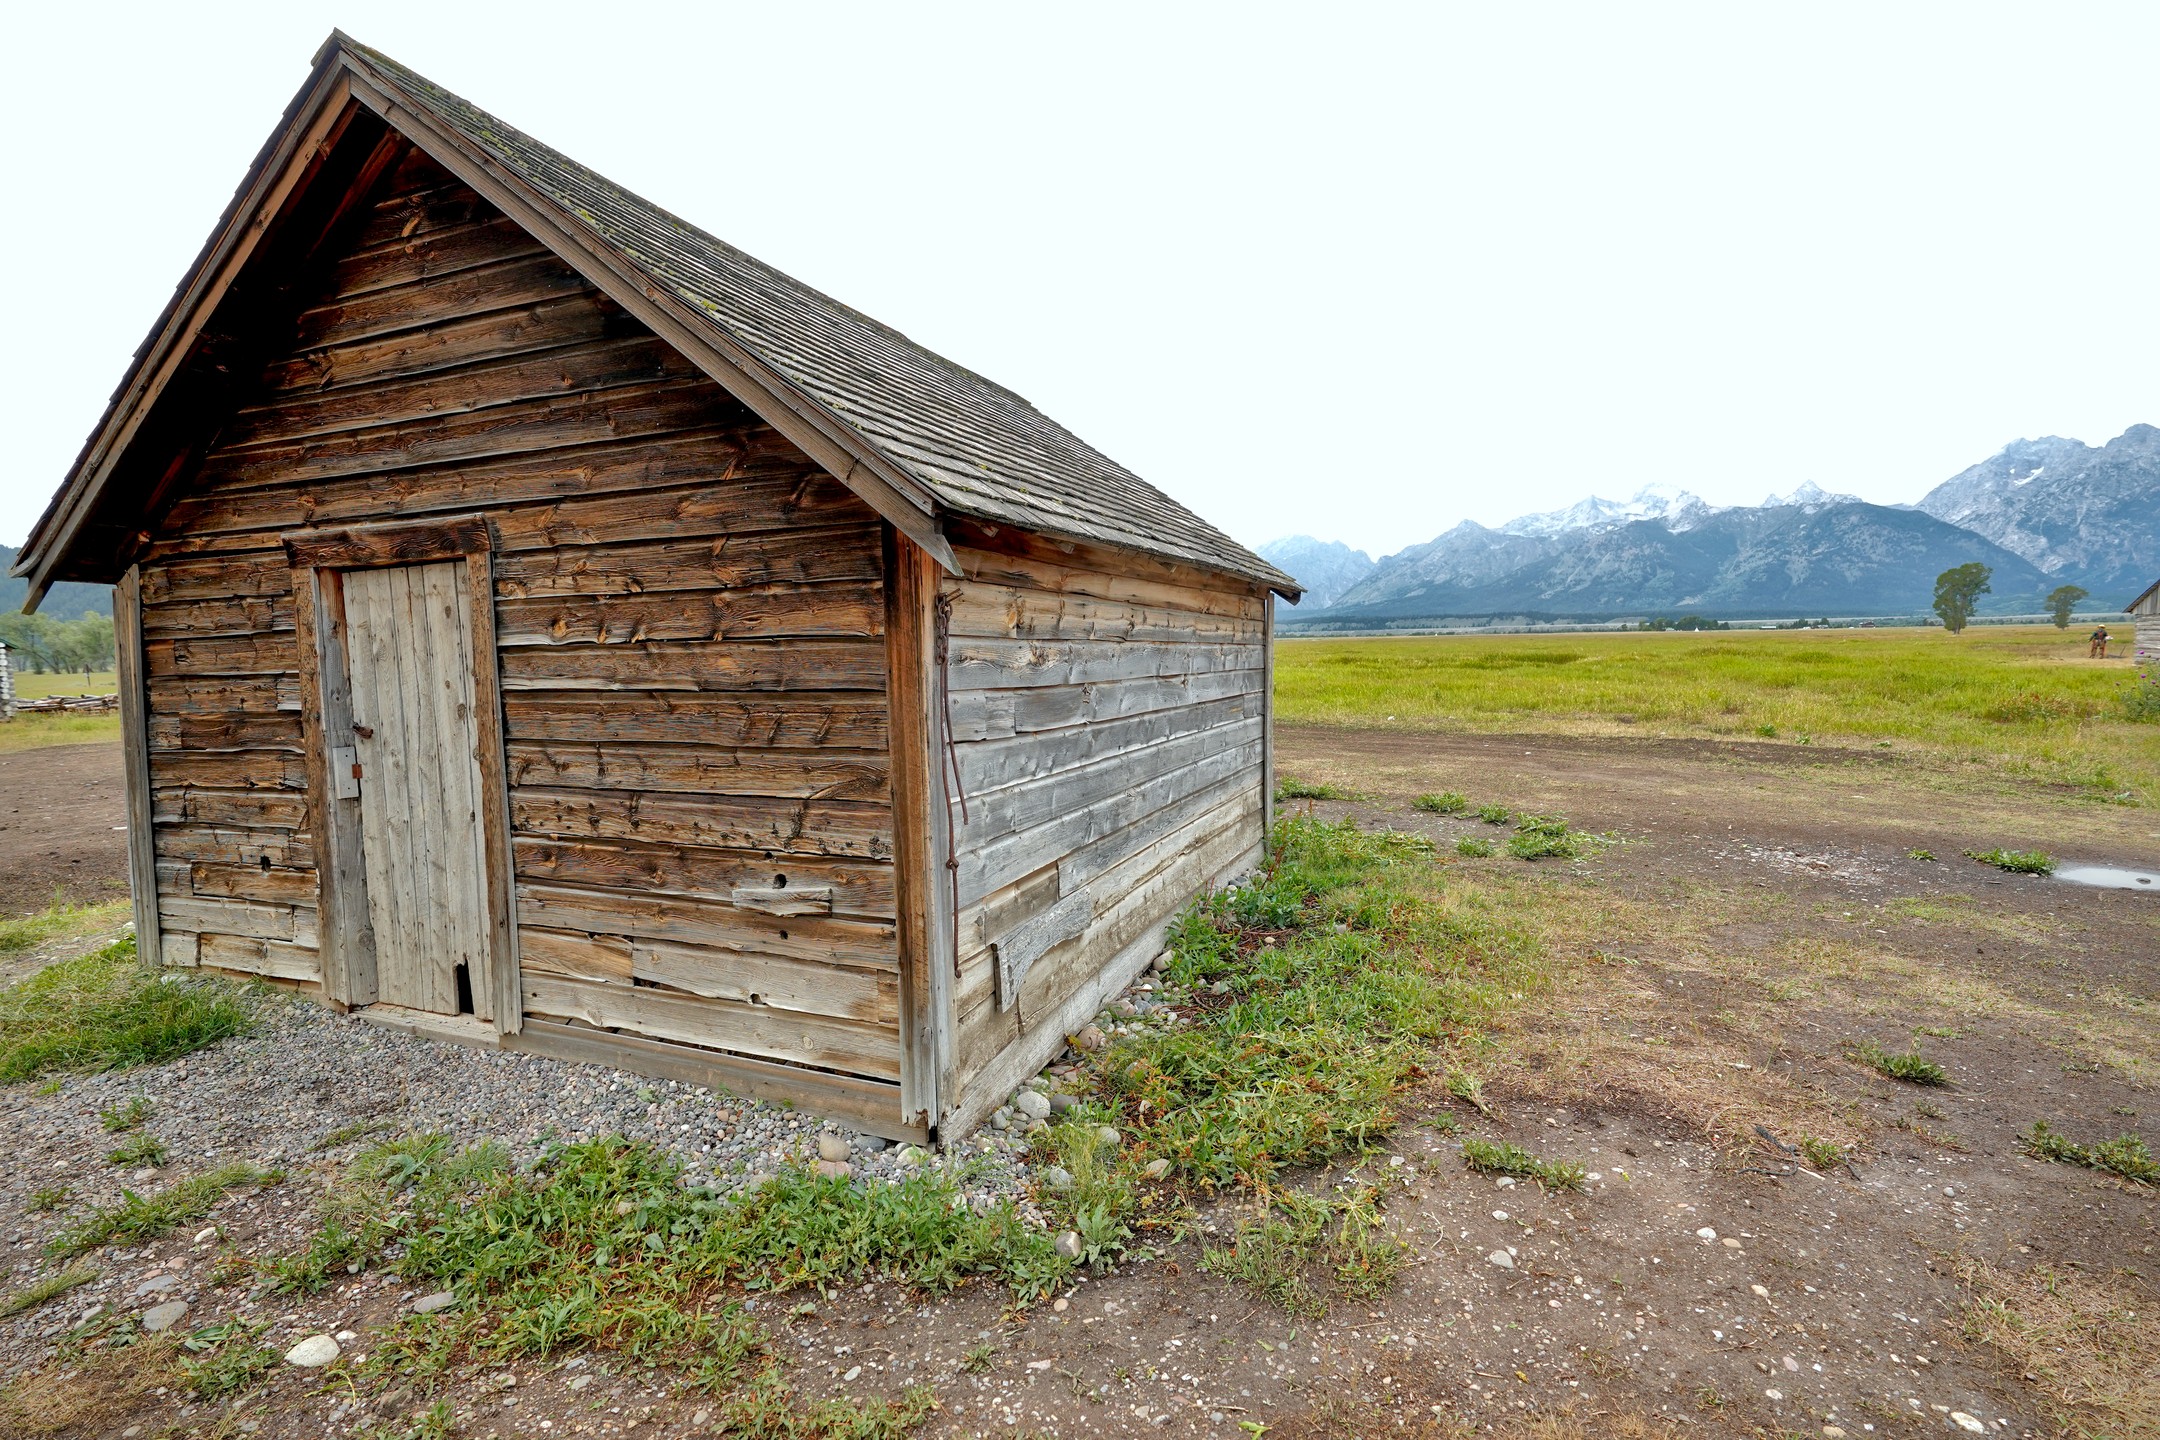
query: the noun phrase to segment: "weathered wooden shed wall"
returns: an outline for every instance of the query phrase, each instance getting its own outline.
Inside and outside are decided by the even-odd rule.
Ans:
[[[1043,1063],[1159,951],[1163,924],[1194,895],[1254,865],[1262,849],[1268,685],[1268,592],[1229,577],[1126,552],[972,528],[954,536],[963,575],[941,587],[949,617],[948,700],[951,727],[958,954],[952,1066],[959,1094],[947,1107],[964,1129]]]
[[[161,952],[166,960],[309,982],[321,979],[316,840],[302,725],[303,676],[287,533],[398,517],[480,515],[493,532],[494,603],[525,1014],[536,1021],[596,1025],[827,1070],[825,1107],[898,1113],[899,1033],[881,522],[860,500],[476,195],[414,150],[391,172],[255,398],[225,426],[185,495],[158,524],[138,571]],[[776,885],[829,896],[830,913],[778,914],[730,898]]]

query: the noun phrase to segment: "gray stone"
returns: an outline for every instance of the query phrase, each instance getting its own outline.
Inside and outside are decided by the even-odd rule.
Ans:
[[[287,1351],[284,1357],[286,1363],[302,1368],[319,1368],[331,1364],[340,1357],[341,1351],[336,1341],[328,1334],[315,1334],[304,1339]]]
[[[168,1329],[186,1315],[189,1307],[186,1302],[177,1300],[167,1302],[147,1310],[141,1317],[142,1328],[147,1332],[154,1333]]]
[[[1175,951],[1166,949],[1157,955],[1151,963],[1152,970],[1158,974],[1166,972],[1175,959]]]
[[[1146,1178],[1153,1180],[1159,1180],[1166,1176],[1171,1168],[1171,1162],[1166,1158],[1158,1158],[1149,1162],[1143,1169],[1143,1173]]]
[[[1081,1102],[1079,1097],[1063,1092],[1057,1092],[1048,1097],[1052,1114],[1063,1114],[1077,1107]]]
[[[1076,1231],[1068,1230],[1059,1233],[1055,1242],[1056,1251],[1059,1256],[1069,1259],[1079,1259],[1083,1252],[1083,1242]]]
[[[1499,1268],[1506,1269],[1515,1269],[1515,1259],[1505,1249],[1493,1251],[1486,1257],[1489,1263]]]
[[[1062,1167],[1048,1166],[1040,1172],[1043,1183],[1051,1190],[1061,1192],[1070,1189],[1074,1183],[1072,1175]]]
[[[1122,1134],[1114,1127],[1105,1125],[1097,1128],[1095,1132],[1095,1137],[1098,1142],[1113,1147],[1122,1146]]]
[[[594,1377],[589,1374],[581,1374],[571,1379],[568,1384],[568,1388],[574,1392],[583,1390],[593,1383]]]
[[[845,1179],[853,1173],[851,1165],[845,1160],[821,1160],[815,1162],[814,1169],[820,1177]]]
[[[448,1308],[455,1304],[456,1298],[453,1291],[432,1292],[413,1301],[412,1311],[417,1314],[431,1314]]]
[[[1092,1024],[1082,1028],[1073,1038],[1074,1044],[1083,1051],[1091,1052],[1100,1052],[1107,1044],[1107,1038],[1100,1028]]]
[[[828,1162],[845,1162],[851,1154],[849,1143],[845,1137],[831,1132],[820,1133],[817,1142],[818,1159]]]
[[[856,1148],[866,1153],[875,1154],[883,1152],[890,1147],[891,1142],[884,1137],[872,1135],[862,1135],[855,1142]]]
[[[1051,1101],[1039,1091],[1025,1089],[1015,1094],[1013,1108],[1031,1120],[1046,1119],[1051,1112]]]
[[[180,1282],[177,1276],[168,1274],[157,1276],[143,1282],[136,1287],[134,1292],[138,1297],[161,1292],[175,1288]]]

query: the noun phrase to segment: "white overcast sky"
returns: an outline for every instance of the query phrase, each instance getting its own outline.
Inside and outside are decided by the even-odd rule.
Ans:
[[[1810,481],[1882,501],[1906,500],[2020,435],[2067,434],[2095,443],[2160,414],[2160,5],[2056,5],[1064,5],[415,4],[273,5],[14,5],[0,25],[12,62],[0,109],[15,142],[4,271],[12,281],[0,375],[10,465],[0,484],[0,540],[20,541],[333,24],[647,196],[1004,384],[1248,543],[1300,531],[1389,552],[1450,527],[1669,482],[1727,504]]]

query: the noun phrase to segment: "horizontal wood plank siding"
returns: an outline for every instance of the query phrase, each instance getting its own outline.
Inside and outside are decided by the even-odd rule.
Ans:
[[[1132,961],[1177,908],[1258,858],[1262,840],[1260,777],[1264,727],[1265,627],[1262,600],[1239,581],[1216,584],[1135,558],[1129,563],[1098,550],[1063,555],[1030,541],[1007,550],[957,547],[965,577],[944,584],[949,616],[948,709],[958,783],[967,800],[950,811],[959,837],[955,1065],[962,1093],[947,1106],[947,1122],[965,1125],[1002,1099],[1002,1088],[1058,1047],[1072,1009],[1111,981],[1105,967]],[[1012,1004],[999,1003],[999,952],[1008,943],[1029,962]]]
[[[386,180],[293,322],[294,349],[273,360],[150,534],[140,581],[157,912],[166,959],[298,981],[320,981],[317,866],[288,535],[386,521],[478,516],[491,552],[524,1007],[545,1032],[732,1053],[762,1076],[810,1066],[833,1094],[890,1097],[901,1067],[880,522],[860,500],[474,194],[415,154]]]

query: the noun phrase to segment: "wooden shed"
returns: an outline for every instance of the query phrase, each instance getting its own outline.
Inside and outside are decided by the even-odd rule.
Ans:
[[[33,604],[59,579],[115,585],[136,921],[148,955],[305,986],[331,1005],[415,1031],[779,1097],[896,1138],[964,1133],[1152,960],[1175,910],[1259,860],[1269,791],[1271,601],[1296,583],[1002,388],[660,210],[364,46],[334,34],[21,553]]]

